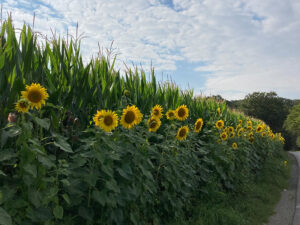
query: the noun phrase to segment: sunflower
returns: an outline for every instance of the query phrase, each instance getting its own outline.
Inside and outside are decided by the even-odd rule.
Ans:
[[[122,114],[120,122],[123,127],[129,129],[130,129],[134,126],[139,124],[141,122],[143,115],[138,108],[134,105],[132,106],[127,106],[127,108],[125,109],[123,109],[123,114]]]
[[[216,122],[216,126],[218,130],[222,129],[224,126],[224,121],[223,120],[219,120]]]
[[[220,117],[221,111],[219,107],[218,106],[217,111],[217,112]]]
[[[231,126],[229,126],[228,129],[229,132],[234,132],[234,128]]]
[[[223,132],[220,134],[220,137],[223,141],[227,140],[228,136],[229,135],[225,132]]]
[[[265,131],[264,133],[263,131],[261,134],[261,137],[265,137],[266,135]]]
[[[24,113],[28,112],[30,104],[29,103],[26,99],[20,99],[16,104],[15,108],[18,112],[23,113]]]
[[[242,127],[241,124],[238,124],[235,129],[236,132]]]
[[[26,91],[23,91],[21,92],[22,98],[26,99],[30,104],[31,109],[33,109],[35,107],[37,109],[39,109],[43,106],[41,105],[45,105],[45,100],[48,99],[49,96],[45,88],[39,84],[37,83],[32,83],[30,86],[26,85]]]
[[[166,114],[167,119],[170,120],[174,120],[175,118],[175,110],[168,110],[168,112]]]
[[[241,120],[239,120],[239,124],[242,125],[243,123],[243,121]]]
[[[256,129],[257,134],[258,133],[262,132],[263,128],[263,125],[258,125]]]
[[[186,120],[189,114],[189,111],[186,105],[182,105],[180,106],[176,109],[175,114],[176,119],[182,121]]]
[[[203,126],[203,120],[204,119],[200,118],[198,119],[197,119],[196,123],[195,121],[194,130],[197,134],[198,133],[200,132]]]
[[[247,127],[251,126],[252,128],[252,121],[248,120],[247,123]]]
[[[189,131],[189,130],[188,126],[183,126],[179,128],[177,132],[176,138],[180,141],[185,140]]]
[[[149,132],[156,132],[159,128],[161,126],[161,122],[159,118],[155,116],[152,117],[148,120]]]
[[[234,142],[232,143],[232,147],[235,151],[238,147],[238,146],[236,142]]]
[[[229,138],[234,138],[235,136],[235,132],[234,131],[229,133]]]
[[[253,143],[255,139],[253,138],[255,137],[249,137],[249,141],[252,143]]]
[[[96,125],[102,129],[107,132],[110,132],[118,126],[118,117],[116,113],[110,110],[100,110],[102,111],[97,111],[97,115],[96,113],[93,119]]]
[[[217,143],[220,144],[221,144],[222,140],[219,138],[218,137]]]
[[[158,105],[155,105],[152,109],[151,116],[155,116],[159,118],[159,119],[162,118],[163,114],[162,113],[163,109],[162,106],[161,106],[157,104]]]
[[[253,129],[253,127],[251,126],[247,126],[247,130],[252,131]]]
[[[240,128],[237,133],[237,134],[239,138],[242,134],[244,130],[243,128]]]

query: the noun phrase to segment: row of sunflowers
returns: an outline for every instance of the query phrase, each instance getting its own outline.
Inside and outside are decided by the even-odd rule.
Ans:
[[[112,132],[118,126],[119,122],[125,129],[130,129],[137,125],[142,121],[143,115],[137,106],[133,105],[126,107],[123,111],[120,120],[115,111],[109,110],[98,110],[96,114],[93,117],[93,121],[95,125],[106,132]],[[243,126],[243,121],[239,119],[239,123],[235,128],[232,126],[224,127],[224,121],[220,119],[216,122],[215,126],[219,131],[219,137],[218,141],[219,145],[223,141],[234,138],[237,134],[238,137],[248,137],[248,139],[252,144],[254,141],[254,132],[261,134],[261,137],[269,137],[272,139],[276,139],[284,144],[284,139],[280,133],[276,134],[273,133],[269,126],[264,123],[259,123],[254,129],[252,120],[247,120],[245,126]],[[44,105],[49,96],[46,89],[38,83],[34,83],[26,86],[26,90],[21,92],[21,99],[16,104],[15,109],[20,113],[24,113],[28,112],[29,108],[33,109],[34,108],[38,110]],[[160,127],[162,123],[161,120],[163,117],[163,107],[157,104],[152,109],[150,117],[147,122],[149,132],[156,132]],[[185,121],[189,115],[189,110],[187,106],[183,104],[175,109],[168,110],[165,116],[167,120],[172,120]],[[184,125],[179,128],[177,132],[176,139],[182,141],[186,139],[190,129],[188,125]],[[195,133],[199,133],[203,126],[204,122],[202,118],[198,118],[194,124],[193,129]],[[233,141],[232,146],[233,150],[238,148],[237,143]],[[217,112],[220,117],[221,112],[218,107]]]

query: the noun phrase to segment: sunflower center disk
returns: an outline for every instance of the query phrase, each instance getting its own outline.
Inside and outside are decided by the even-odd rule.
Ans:
[[[107,127],[108,126],[112,125],[113,121],[112,117],[110,116],[105,116],[104,119],[104,123]]]
[[[199,130],[201,126],[201,123],[199,121],[196,126],[196,130]]]
[[[41,93],[37,90],[32,90],[34,91],[30,91],[28,94],[28,97],[29,101],[34,102],[32,103],[37,103],[41,101],[42,97]]]
[[[187,130],[184,129],[180,130],[179,135],[180,137],[184,137],[186,135],[186,131]]]
[[[186,113],[184,109],[179,109],[178,112],[179,117],[184,117]]]
[[[156,127],[157,123],[155,120],[151,120],[153,121],[150,121],[150,128],[152,128],[152,129]]]
[[[157,116],[159,116],[159,110],[155,109],[154,111],[154,115]]]
[[[125,122],[129,124],[133,123],[135,119],[135,113],[131,111],[128,111],[125,116]]]

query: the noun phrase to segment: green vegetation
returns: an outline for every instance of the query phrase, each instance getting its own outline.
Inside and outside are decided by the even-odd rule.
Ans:
[[[280,159],[284,140],[279,134],[274,134],[268,126],[262,122],[230,111],[224,103],[206,99],[194,99],[192,91],[180,91],[174,83],[157,83],[152,69],[151,80],[147,80],[144,71],[130,70],[122,77],[114,68],[114,59],[112,63],[104,57],[94,59],[84,65],[80,53],[80,42],[76,40],[65,41],[60,39],[47,42],[40,46],[37,34],[32,33],[29,27],[24,26],[18,40],[10,19],[1,25],[0,44],[0,215],[1,225],[19,224],[24,225],[42,224],[47,225],[102,224],[110,225],[129,224],[166,224],[172,221],[190,217],[196,203],[208,200],[212,203],[220,196],[230,196],[242,192],[249,180],[259,179],[269,159]],[[150,133],[149,119],[154,118],[153,106],[163,109],[163,113],[176,109],[176,120],[170,120],[164,116],[159,118],[160,128]],[[105,121],[104,113],[113,110],[112,115],[120,120],[120,124],[110,133],[109,121],[105,130],[102,126]],[[24,103],[31,107],[28,112],[19,110]],[[131,115],[125,120],[126,109],[132,107]],[[193,126],[198,119],[203,119],[203,126]],[[125,122],[130,124],[130,120],[135,121],[134,126],[124,127]],[[15,105],[19,102],[17,114]]]
[[[289,112],[294,105],[297,104],[298,100],[292,100],[280,97],[274,92],[256,92],[247,95],[243,100],[230,101],[232,102],[226,101],[230,108],[234,108],[240,110],[249,116],[263,120],[266,123],[271,127],[271,129],[277,132],[281,132],[286,140],[285,145],[285,149],[289,150],[296,147],[296,139],[294,134],[288,133],[286,129],[284,129],[283,124],[286,119]]]
[[[297,138],[297,142],[296,142],[298,147],[300,148],[300,104],[296,104],[291,110],[284,124],[284,126],[288,132],[289,131],[292,134],[296,136]]]
[[[191,224],[200,225],[258,225],[267,223],[269,218],[273,213],[274,208],[280,198],[281,191],[288,186],[289,178],[291,171],[292,162],[288,160],[287,166],[284,165],[284,162],[288,157],[287,153],[281,153],[277,158],[272,157],[266,161],[264,167],[256,178],[250,179],[241,186],[239,192],[229,193],[220,192],[216,189],[212,187],[210,193],[204,198],[199,199],[196,204],[196,206],[192,213],[193,217],[185,222],[181,221],[173,224],[180,225],[187,225]]]

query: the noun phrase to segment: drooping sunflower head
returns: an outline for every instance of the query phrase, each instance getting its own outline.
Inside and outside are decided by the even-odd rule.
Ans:
[[[156,132],[159,128],[161,126],[161,122],[159,118],[154,116],[152,117],[148,120],[149,133],[150,132]]]
[[[247,126],[247,130],[250,131],[254,130],[253,129],[253,127],[251,126]]]
[[[216,123],[216,128],[219,130],[223,128],[224,126],[224,121],[222,120],[218,120]]]
[[[159,119],[162,118],[163,114],[162,115],[163,110],[162,106],[157,104],[158,105],[155,105],[152,109],[151,116],[155,116],[159,118]]]
[[[235,132],[234,131],[229,133],[229,138],[234,138],[235,136]]]
[[[45,100],[47,100],[49,96],[45,88],[39,84],[37,83],[32,83],[30,86],[26,85],[26,91],[23,91],[21,92],[22,98],[26,99],[30,104],[30,107],[33,108],[39,109],[43,106],[41,105],[45,105]]]
[[[177,140],[181,141],[186,139],[187,135],[189,131],[189,130],[188,126],[183,126],[179,128],[177,132],[176,139],[177,137]]]
[[[16,103],[15,108],[16,110],[21,113],[25,113],[28,112],[30,104],[26,99],[21,99]]]
[[[182,121],[186,120],[189,114],[189,111],[186,105],[182,105],[180,106],[176,109],[175,114],[176,119]]]
[[[259,133],[263,131],[263,126],[262,125],[258,125],[256,129],[256,132]]]
[[[167,119],[170,120],[174,120],[176,118],[175,115],[175,110],[168,110],[168,112],[166,114]]]
[[[194,130],[197,134],[198,133],[202,130],[203,124],[203,120],[204,119],[200,118],[198,119],[197,119],[196,123],[195,121]]]
[[[240,119],[239,122],[239,123],[242,127],[243,122],[244,121]]]
[[[238,147],[238,146],[236,142],[234,142],[232,143],[232,147],[235,151]]]
[[[123,109],[123,111],[120,122],[123,127],[129,129],[130,129],[134,126],[139,124],[141,122],[143,115],[138,108],[134,105],[132,106],[127,106],[127,108],[125,109]]]
[[[220,134],[220,137],[223,141],[227,140],[228,136],[229,135],[225,132],[223,132]]]
[[[221,113],[221,110],[218,106],[217,111],[217,112],[220,117]]]
[[[234,132],[234,128],[231,126],[229,126],[228,129],[229,132]]]
[[[110,110],[100,110],[102,111],[97,111],[97,113],[94,117],[93,119],[96,125],[97,126],[101,128],[103,130],[107,132],[110,132],[118,126],[118,117],[116,113]]]

